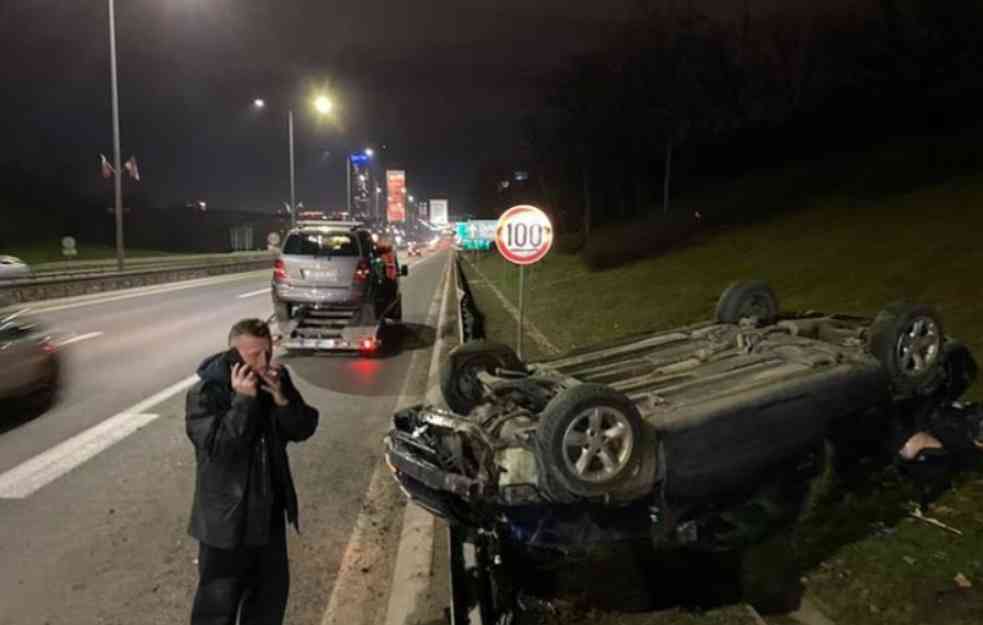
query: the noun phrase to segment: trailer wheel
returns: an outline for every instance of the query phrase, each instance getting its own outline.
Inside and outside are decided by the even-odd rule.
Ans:
[[[502,344],[483,341],[472,341],[459,346],[451,351],[446,362],[442,365],[440,373],[440,386],[443,397],[449,408],[456,413],[466,415],[478,405],[483,398],[484,390],[478,375],[482,371],[492,373],[499,368],[515,371],[525,371],[525,367],[512,349]]]
[[[777,298],[768,284],[762,280],[735,282],[724,290],[718,301],[715,315],[717,322],[734,324],[739,322],[742,318],[755,317],[765,324],[772,324],[778,316],[779,306]]]
[[[926,393],[934,390],[944,372],[942,367],[944,334],[941,318],[931,307],[901,303],[895,303],[886,307],[878,314],[870,328],[868,346],[872,354],[878,358],[889,377],[894,390],[901,395]]]
[[[633,476],[641,460],[642,421],[636,406],[624,395],[606,386],[597,384],[581,384],[560,392],[545,408],[539,422],[538,437],[547,470],[572,493],[587,497],[600,496],[611,492]]]

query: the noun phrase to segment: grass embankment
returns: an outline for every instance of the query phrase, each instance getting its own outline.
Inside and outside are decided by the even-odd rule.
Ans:
[[[527,271],[527,318],[561,350],[638,332],[664,329],[710,317],[721,290],[734,280],[762,277],[771,283],[785,310],[814,310],[875,315],[886,303],[901,299],[934,305],[943,317],[946,333],[959,338],[983,361],[983,176],[967,176],[902,194],[863,199],[832,194],[802,200],[785,213],[753,225],[708,229],[684,247],[655,258],[592,273],[579,255],[554,253]],[[808,593],[836,623],[880,625],[913,623],[963,625],[983,623],[983,473],[971,471],[960,476],[957,487],[942,497],[928,514],[963,531],[962,537],[906,517],[906,504],[916,497],[912,486],[889,469],[854,482],[841,500],[818,509],[815,517],[764,550],[796,559]],[[515,324],[488,286],[470,269],[476,301],[486,315],[489,338],[515,344]],[[492,253],[474,259],[479,271],[515,305],[518,270]],[[761,555],[760,575],[786,568]],[[953,577],[962,573],[974,586],[960,592]],[[529,360],[543,357],[543,352],[527,339]],[[983,399],[982,381],[966,397]],[[721,202],[740,185],[718,189]],[[777,190],[782,172],[775,172]]]

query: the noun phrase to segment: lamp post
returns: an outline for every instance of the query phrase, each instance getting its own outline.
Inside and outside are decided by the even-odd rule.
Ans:
[[[290,204],[288,209],[290,214],[291,227],[296,227],[296,217],[297,207],[295,189],[295,160],[293,107],[288,109],[288,143],[289,165],[290,197]],[[333,110],[333,103],[326,95],[318,95],[314,100],[313,104],[316,112],[322,115],[330,114]],[[265,100],[261,98],[255,98],[252,105],[257,109],[263,109],[267,106]]]
[[[115,0],[108,0],[110,45],[111,70],[112,115],[114,158],[113,166],[114,170],[114,196],[116,239],[116,250],[118,271],[123,271],[125,264],[123,229],[121,158],[119,119],[118,86],[116,42],[115,13]]]

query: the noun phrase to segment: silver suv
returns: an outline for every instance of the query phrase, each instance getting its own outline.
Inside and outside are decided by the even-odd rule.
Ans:
[[[379,350],[382,340],[382,330],[387,320],[398,324],[403,319],[399,278],[408,274],[407,266],[400,267],[394,250],[387,246],[376,245],[370,233],[358,222],[326,222],[302,222],[288,234],[275,263],[271,290],[275,316],[281,336],[280,344],[288,350],[310,349],[323,350],[354,350],[367,353]]]

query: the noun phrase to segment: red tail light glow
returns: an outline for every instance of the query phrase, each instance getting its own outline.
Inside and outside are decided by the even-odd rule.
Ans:
[[[274,264],[274,274],[273,278],[275,282],[285,282],[287,279],[287,274],[284,262],[282,259],[277,259]]]
[[[378,340],[370,338],[366,338],[361,341],[361,349],[364,351],[372,351],[376,350],[379,344]]]
[[[367,281],[371,273],[371,269],[368,263],[364,261],[360,261],[355,271],[353,279],[354,283],[363,283]]]

